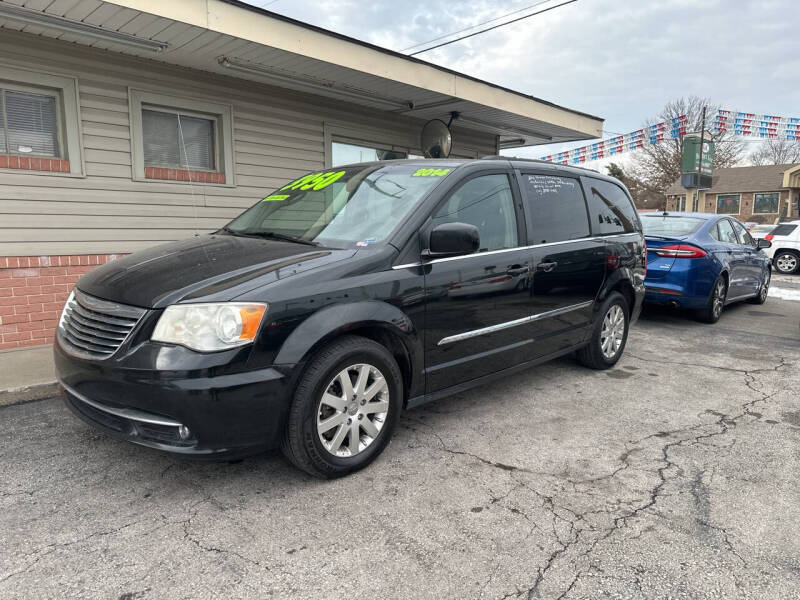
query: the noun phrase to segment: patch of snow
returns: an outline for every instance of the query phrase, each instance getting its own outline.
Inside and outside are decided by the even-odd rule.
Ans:
[[[768,296],[780,299],[798,301],[800,301],[800,289],[792,289],[776,287],[773,286],[769,288]]]

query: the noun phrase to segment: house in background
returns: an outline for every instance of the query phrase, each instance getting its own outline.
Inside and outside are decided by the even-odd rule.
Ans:
[[[121,254],[216,229],[269,192],[304,173],[351,162],[422,154],[420,135],[424,123],[435,118],[448,122],[453,111],[461,115],[453,124],[453,156],[471,158],[497,154],[503,148],[595,138],[601,135],[603,120],[419,60],[231,0],[0,0],[0,350],[50,342],[65,298],[79,275]]]
[[[698,211],[710,213],[729,214],[744,222],[774,223],[780,218],[797,218],[800,213],[800,164],[788,164],[714,169],[712,175],[712,188],[699,191]],[[666,209],[676,211],[692,210],[694,191],[683,188],[678,180],[667,189]]]

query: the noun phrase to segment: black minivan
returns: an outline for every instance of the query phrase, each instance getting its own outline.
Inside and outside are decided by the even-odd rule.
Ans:
[[[618,181],[589,170],[527,160],[493,157],[480,160],[400,160],[349,165],[306,175],[273,192],[217,232],[140,251],[95,269],[78,282],[60,318],[54,348],[57,373],[67,406],[80,418],[119,438],[182,455],[232,457],[278,446],[297,467],[320,477],[338,477],[368,465],[386,446],[403,410],[571,352],[592,369],[612,368],[624,350],[629,327],[638,317],[644,293],[646,250],[639,220],[627,190]]]

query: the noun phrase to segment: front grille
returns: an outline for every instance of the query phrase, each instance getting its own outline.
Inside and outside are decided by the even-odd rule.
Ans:
[[[117,350],[146,311],[145,309],[102,300],[83,293],[76,289],[65,306],[59,330],[65,349],[76,355],[97,359],[108,358]]]

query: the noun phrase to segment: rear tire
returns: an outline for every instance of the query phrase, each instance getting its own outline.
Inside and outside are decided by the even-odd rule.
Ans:
[[[388,443],[399,418],[403,401],[402,374],[392,354],[383,346],[369,339],[356,336],[346,336],[336,340],[321,350],[311,359],[296,388],[281,446],[283,453],[297,467],[314,476],[327,479],[341,477],[367,466],[381,453]]]
[[[758,294],[752,298],[747,301],[753,304],[760,305],[764,304],[767,300],[769,287],[771,279],[771,272],[767,270],[764,280],[761,285]]]
[[[593,327],[589,343],[576,352],[576,356],[579,362],[587,367],[598,370],[609,369],[617,363],[623,352],[626,344],[628,334],[630,318],[630,309],[624,296],[620,293],[615,291],[608,296],[599,309],[597,318]]]
[[[696,313],[696,317],[699,321],[711,324],[718,322],[723,311],[728,290],[728,286],[725,277],[720,274],[715,281],[710,295],[705,308],[701,309]]]
[[[783,250],[775,254],[773,261],[774,268],[779,272],[783,274],[792,274],[798,272],[800,269],[800,254],[790,250]]]

